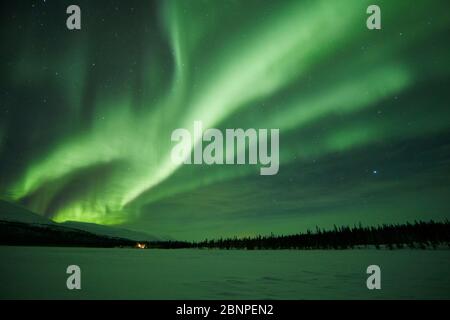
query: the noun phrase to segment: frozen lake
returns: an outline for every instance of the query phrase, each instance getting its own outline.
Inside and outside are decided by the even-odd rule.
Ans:
[[[157,250],[73,248],[11,247],[0,246],[0,298],[50,299],[371,299],[450,298],[450,250],[423,251],[415,250],[379,251],[375,250],[309,251],[282,250],[278,251],[172,250]],[[374,263],[381,267],[381,290],[370,291],[366,287],[366,267]],[[66,287],[66,267],[73,264],[81,267],[81,290],[70,291]]]

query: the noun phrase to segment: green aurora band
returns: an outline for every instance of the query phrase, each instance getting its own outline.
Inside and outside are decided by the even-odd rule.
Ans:
[[[21,204],[56,221],[72,220],[124,226],[157,234],[167,234],[184,239],[265,233],[292,233],[317,225],[398,222],[415,219],[440,219],[450,217],[450,156],[449,62],[450,6],[448,1],[376,1],[382,9],[382,31],[369,31],[366,27],[366,8],[374,1],[352,0],[217,1],[78,1],[82,11],[82,30],[73,32],[65,29],[65,1],[49,1],[32,6],[30,1],[2,8],[2,95],[0,110],[0,198]],[[201,120],[206,128],[279,128],[281,165],[278,176],[258,176],[259,165],[229,166],[176,166],[170,161],[171,133],[176,128],[192,128],[194,120]]]

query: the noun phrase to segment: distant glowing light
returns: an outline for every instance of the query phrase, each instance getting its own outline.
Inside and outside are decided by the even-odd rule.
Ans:
[[[144,243],[137,243],[136,246],[136,248],[141,249],[146,249],[147,247],[148,246]]]

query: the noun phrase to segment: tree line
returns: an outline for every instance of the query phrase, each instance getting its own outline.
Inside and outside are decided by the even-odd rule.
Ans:
[[[414,223],[396,224],[385,224],[376,226],[364,227],[360,224],[352,227],[346,226],[339,227],[335,226],[330,230],[325,230],[318,227],[313,231],[309,229],[305,232],[292,235],[277,235],[246,237],[222,238],[193,242],[171,241],[149,243],[149,248],[198,248],[241,249],[251,250],[262,249],[349,249],[363,247],[385,248],[390,249],[413,248],[423,249],[443,247],[450,248],[450,222],[446,220],[442,222],[436,222],[431,220],[427,222],[421,221],[414,221]]]

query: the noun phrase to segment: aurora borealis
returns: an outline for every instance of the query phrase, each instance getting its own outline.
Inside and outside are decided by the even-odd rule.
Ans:
[[[334,224],[375,224],[450,217],[450,41],[450,6],[448,1],[424,1],[298,0],[268,1],[253,0],[103,1],[75,1],[82,10],[82,28],[78,31],[67,31],[65,9],[72,1],[8,1],[2,3],[0,102],[0,197],[58,221],[72,220],[115,225],[186,240],[225,236],[296,232],[316,226],[328,227]],[[213,128],[280,128],[280,169],[276,176],[259,176],[259,166],[245,165],[234,166],[176,165],[170,161],[171,133],[178,128],[191,128],[196,119]],[[382,9],[382,31],[366,29],[366,6],[375,3]]]

